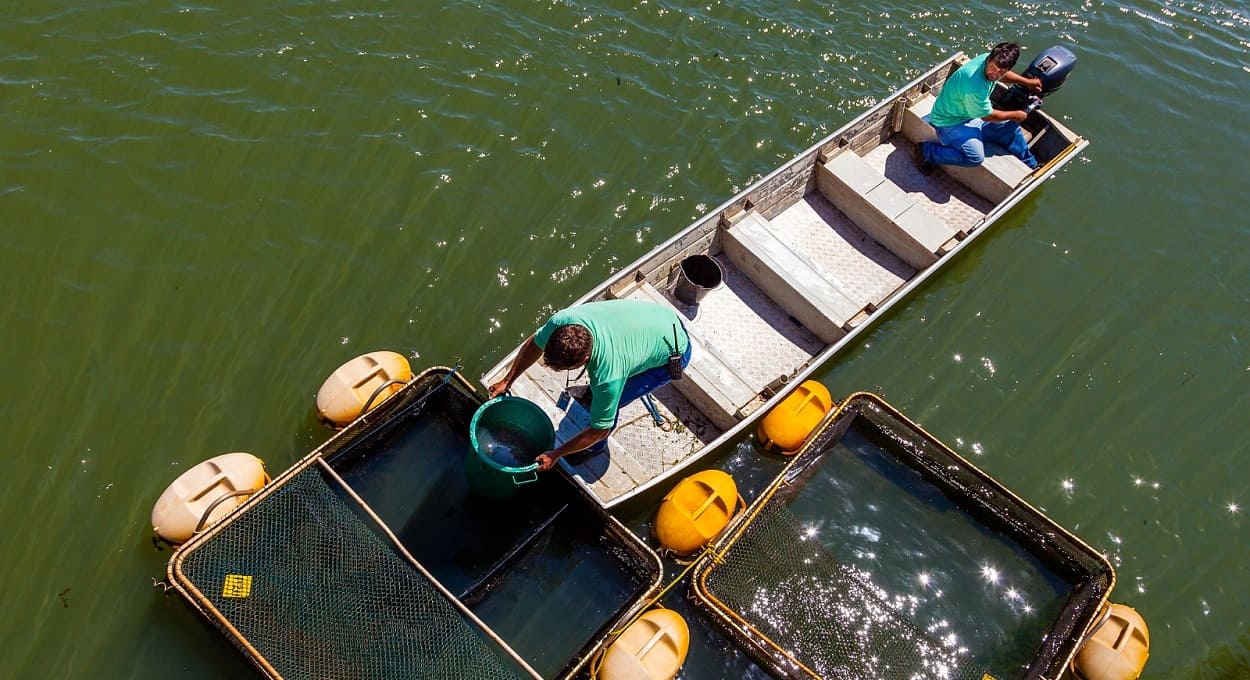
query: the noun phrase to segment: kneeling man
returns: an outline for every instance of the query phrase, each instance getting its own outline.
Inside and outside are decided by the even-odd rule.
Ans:
[[[679,356],[683,368],[689,364],[691,345],[678,313],[665,306],[636,300],[610,300],[583,304],[557,312],[523,344],[503,379],[489,387],[489,396],[494,397],[505,392],[520,375],[540,358],[548,368],[555,370],[574,370],[586,367],[592,397],[589,426],[560,446],[536,457],[540,470],[548,470],[563,456],[603,444],[617,422],[619,408],[669,382],[669,357]]]

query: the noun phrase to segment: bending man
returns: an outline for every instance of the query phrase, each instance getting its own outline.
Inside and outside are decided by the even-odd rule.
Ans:
[[[589,426],[555,449],[538,455],[539,470],[549,470],[560,457],[579,451],[602,446],[617,423],[619,408],[669,382],[669,356],[680,355],[683,369],[689,363],[691,352],[690,342],[680,318],[673,309],[657,304],[632,300],[609,300],[575,306],[556,313],[523,344],[503,379],[489,387],[489,393],[492,398],[506,391],[517,378],[540,358],[548,368],[555,370],[575,370],[586,367],[592,397]]]
[[[1043,87],[1038,78],[1027,78],[1011,71],[1019,57],[1020,49],[1017,44],[1004,42],[994,46],[990,52],[975,57],[956,70],[947,80],[936,99],[928,120],[936,131],[939,142],[922,142],[918,161],[921,171],[928,175],[936,164],[978,166],[985,160],[985,143],[993,143],[1005,148],[1031,168],[1036,168],[1038,164],[1027,144],[1020,127],[1029,115],[1024,111],[1005,111],[992,108],[990,97],[996,82],[1019,83],[1038,91]]]

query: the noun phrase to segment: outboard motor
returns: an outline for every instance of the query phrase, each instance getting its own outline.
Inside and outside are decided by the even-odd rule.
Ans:
[[[1023,85],[1017,84],[1011,86],[1003,101],[1003,110],[1019,110],[1032,111],[1040,107],[1042,99],[1060,88],[1076,64],[1076,55],[1064,46],[1052,46],[1042,51],[1029,65],[1022,74],[1027,77],[1036,78],[1041,81],[1043,88],[1040,94],[1031,92],[1029,88]]]

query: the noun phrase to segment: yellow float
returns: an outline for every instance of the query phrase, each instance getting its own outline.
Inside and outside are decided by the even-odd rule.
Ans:
[[[1073,661],[1073,668],[1083,680],[1134,680],[1139,677],[1147,661],[1149,653],[1149,634],[1144,618],[1129,606],[1112,603],[1103,619],[1081,647]]]
[[[834,408],[835,404],[827,388],[817,381],[805,381],[763,418],[757,430],[757,437],[766,449],[776,448],[779,452],[788,455],[795,453],[828,413]]]
[[[596,677],[605,680],[671,680],[682,667],[688,651],[690,638],[688,626],[682,617],[671,610],[659,608],[647,611],[625,629],[623,633],[606,649]]]
[[[706,470],[687,477],[677,484],[664,498],[657,511],[653,527],[654,535],[664,548],[681,555],[688,555],[702,548],[721,533],[732,518],[740,501],[735,482],[731,476],[721,470]]]
[[[316,399],[317,409],[322,419],[335,426],[346,425],[396,392],[413,377],[410,365],[406,358],[398,353],[387,351],[376,351],[356,357],[336,369],[323,384],[319,390]]]
[[[185,472],[166,488],[153,508],[151,519],[154,535],[170,544],[177,545],[189,540],[195,533],[220,519],[269,481],[262,460],[248,453],[234,452],[220,455],[202,462]]]

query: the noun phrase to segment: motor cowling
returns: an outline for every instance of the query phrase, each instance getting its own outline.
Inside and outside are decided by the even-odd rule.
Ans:
[[[1043,88],[1041,96],[1045,97],[1060,88],[1073,69],[1077,59],[1075,54],[1064,46],[1053,46],[1041,52],[1030,64],[1024,72],[1025,77],[1037,78],[1042,82]]]
[[[1040,106],[1041,99],[1056,91],[1063,85],[1075,66],[1077,59],[1076,55],[1066,47],[1057,45],[1045,49],[1035,57],[1023,73],[1024,77],[1037,78],[1042,84],[1042,91],[1038,93],[1032,92],[1028,87],[1018,84],[1012,85],[1005,99],[1004,105],[1007,110],[1023,110],[1032,111]]]

